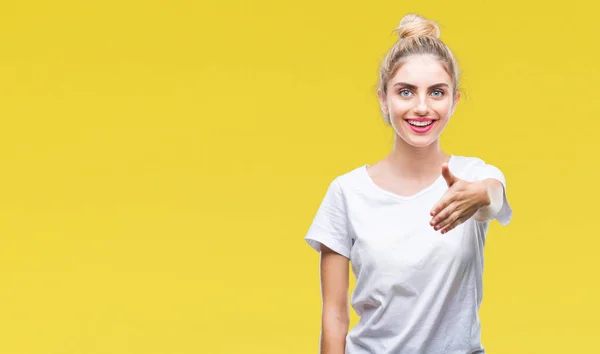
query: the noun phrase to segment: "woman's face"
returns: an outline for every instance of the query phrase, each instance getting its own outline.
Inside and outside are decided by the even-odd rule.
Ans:
[[[437,140],[448,122],[460,97],[458,92],[453,96],[452,89],[453,85],[449,75],[440,64],[436,58],[430,55],[415,55],[406,59],[405,63],[401,66],[387,84],[387,96],[380,92],[378,96],[382,109],[390,118],[390,122],[396,133],[400,137],[408,144],[418,148],[428,146]]]

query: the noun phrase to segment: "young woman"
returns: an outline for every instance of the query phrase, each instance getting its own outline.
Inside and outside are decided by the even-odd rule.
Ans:
[[[382,62],[379,79],[378,96],[384,118],[395,131],[394,147],[387,157],[376,163],[359,167],[335,178],[330,185],[305,238],[309,245],[321,253],[322,328],[321,339],[321,354],[415,354],[419,353],[460,354],[486,353],[480,341],[479,307],[482,299],[483,248],[490,220],[496,219],[503,225],[508,224],[513,213],[506,198],[506,183],[503,173],[497,168],[476,157],[449,155],[440,149],[440,135],[449,121],[459,99],[459,71],[453,54],[439,38],[439,30],[436,24],[418,15],[410,14],[403,18],[396,30],[399,38]],[[348,284],[350,262],[356,278],[356,287],[351,297],[352,305],[361,321],[349,331]]]

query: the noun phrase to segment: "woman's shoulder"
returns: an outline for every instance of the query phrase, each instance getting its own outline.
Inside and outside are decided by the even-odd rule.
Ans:
[[[480,167],[486,165],[486,162],[481,158],[477,156],[453,155],[451,162],[450,168],[459,171],[464,171],[469,170]]]
[[[487,161],[480,157],[476,156],[475,156],[474,156],[452,155],[457,165],[459,165],[467,167],[477,166],[492,165],[489,161]]]
[[[481,158],[476,156],[458,155],[452,155],[452,161],[456,163],[457,165],[466,166],[475,164],[484,163],[484,160]]]
[[[338,193],[346,194],[355,191],[363,189],[364,185],[368,183],[368,179],[366,169],[369,164],[362,164],[348,169],[336,175],[332,178],[330,180],[329,188],[332,189]]]
[[[335,178],[341,185],[349,185],[364,182],[365,175],[368,164],[363,164],[358,166],[352,167],[348,169],[340,174]]]
[[[474,170],[486,163],[480,158],[475,156],[461,155],[452,155],[449,166],[451,172],[458,177],[462,179],[470,180]]]
[[[474,156],[454,156],[453,163],[455,164],[450,166],[451,171],[456,174],[460,178],[470,180],[475,178],[480,174],[487,171],[495,171],[501,173],[498,167],[486,161],[482,158]]]

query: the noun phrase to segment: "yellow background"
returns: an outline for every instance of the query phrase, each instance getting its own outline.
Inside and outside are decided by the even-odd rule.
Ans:
[[[480,157],[502,169],[508,179],[508,193],[515,215],[506,229],[494,222],[487,237],[481,338],[489,353],[599,353],[600,286],[598,280],[598,130],[600,126],[597,12],[593,1],[571,1],[553,5],[543,1],[429,1],[410,6],[401,1],[110,1],[5,1],[0,6],[0,212],[0,354],[143,353],[317,353],[320,323],[319,256],[302,240],[330,181],[338,175],[386,156],[392,145],[391,130],[383,124],[374,94],[379,61],[396,38],[391,32],[405,13],[415,11],[440,23],[442,38],[456,54],[463,71],[463,98],[441,140],[445,152]]]

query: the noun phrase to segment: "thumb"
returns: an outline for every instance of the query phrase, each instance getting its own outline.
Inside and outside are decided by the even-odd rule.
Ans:
[[[442,175],[446,181],[446,182],[448,185],[448,187],[451,187],[458,179],[450,172],[449,167],[447,163],[443,163],[445,164],[442,164]]]

